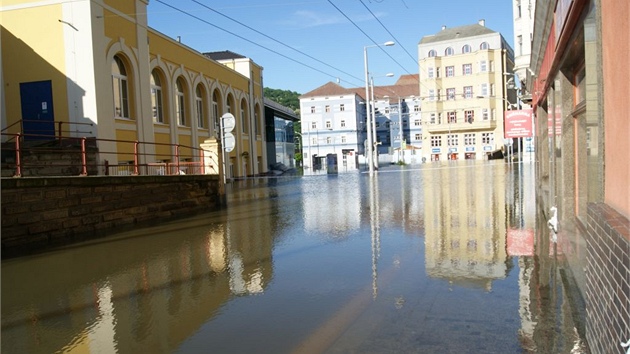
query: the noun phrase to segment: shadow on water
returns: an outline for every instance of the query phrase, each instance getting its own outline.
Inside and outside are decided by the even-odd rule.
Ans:
[[[302,353],[512,353],[585,353],[583,305],[573,289],[572,278],[535,207],[533,165],[510,166],[499,162],[447,162],[414,166],[393,166],[380,169],[373,178],[361,173],[244,181],[230,185],[231,203],[225,210],[131,232],[45,254],[2,262],[2,353],[40,353],[85,351],[115,353],[141,352]]]

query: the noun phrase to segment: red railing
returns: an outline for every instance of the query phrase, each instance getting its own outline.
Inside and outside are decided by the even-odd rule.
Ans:
[[[2,133],[3,136],[9,136],[2,145],[2,159],[3,171],[12,170],[14,177],[31,176],[70,176],[107,175],[165,175],[188,174],[219,174],[219,160],[217,151],[206,150],[196,147],[177,144],[172,144],[108,139],[63,137],[59,135],[52,139],[44,140],[46,136],[30,134],[25,141],[25,135],[20,133],[14,134]],[[118,161],[113,164],[109,160]]]

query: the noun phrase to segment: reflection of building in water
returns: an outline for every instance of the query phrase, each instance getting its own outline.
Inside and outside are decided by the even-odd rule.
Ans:
[[[425,170],[426,186],[432,186],[425,189],[425,233],[426,253],[425,258],[427,274],[432,277],[441,278],[467,286],[480,287],[490,290],[492,280],[505,278],[510,266],[507,258],[506,247],[505,206],[505,186],[503,178],[494,178],[505,165],[483,163],[478,165],[454,165]]]
[[[314,232],[334,238],[341,238],[347,236],[350,230],[358,230],[361,226],[362,213],[366,212],[367,208],[361,206],[361,191],[357,188],[347,188],[347,185],[357,185],[341,179],[355,178],[359,179],[361,175],[355,174],[342,175],[344,176],[334,177],[323,177],[328,179],[323,184],[319,177],[302,183],[303,205],[304,227],[306,232]]]
[[[172,352],[211,318],[234,296],[261,292],[269,284],[272,274],[271,252],[273,243],[274,213],[263,213],[235,208],[227,217],[216,224],[198,221],[199,225],[177,224],[171,229],[165,231],[163,226],[157,234],[133,237],[115,242],[106,242],[93,247],[82,247],[40,257],[33,261],[10,265],[3,264],[2,284],[13,284],[10,291],[2,291],[2,352],[116,352],[153,353]],[[257,208],[273,208],[272,201],[256,203]],[[47,270],[37,272],[32,269]]]

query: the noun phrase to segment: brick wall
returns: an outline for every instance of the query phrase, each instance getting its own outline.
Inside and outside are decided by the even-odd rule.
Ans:
[[[630,340],[630,224],[629,220],[604,203],[589,204],[588,211],[588,220],[586,280],[587,324],[587,339],[593,353],[626,353],[619,343]]]
[[[136,226],[153,224],[159,221],[164,221],[219,209],[225,202],[225,198],[219,194],[219,178],[215,175],[179,175],[175,176],[135,176],[114,177],[104,176],[82,177],[20,178],[3,178],[1,182],[1,231],[2,258],[12,257],[109,234]]]

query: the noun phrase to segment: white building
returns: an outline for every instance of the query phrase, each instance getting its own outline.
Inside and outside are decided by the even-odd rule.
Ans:
[[[500,33],[485,27],[485,20],[480,20],[478,24],[450,28],[442,27],[442,31],[422,37],[418,48],[419,56],[420,89],[422,100],[422,114],[423,118],[422,145],[423,157],[430,161],[470,159],[487,159],[489,153],[502,149],[504,145],[503,116],[506,110],[516,103],[516,91],[507,89],[506,84],[514,67],[514,53]]]
[[[337,84],[330,82],[301,96],[300,101],[303,164],[306,173],[314,173],[327,170],[327,157],[336,158],[339,172],[356,170],[367,161],[364,154],[367,137],[366,122],[366,104],[364,87],[347,89]],[[376,134],[375,139],[377,146],[379,164],[387,164],[402,161],[409,163],[420,162],[419,154],[417,161],[411,155],[421,148],[421,128],[420,101],[418,93],[418,75],[405,75],[400,78],[395,85],[373,87]],[[405,158],[400,152],[400,145],[409,157]],[[402,115],[398,114],[402,105]],[[401,144],[401,134],[405,143]]]

